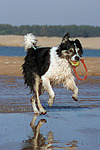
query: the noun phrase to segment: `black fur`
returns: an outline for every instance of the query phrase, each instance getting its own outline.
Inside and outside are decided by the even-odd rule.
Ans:
[[[58,56],[61,58],[63,58],[62,51],[65,50],[67,51],[65,52],[69,54],[71,52],[69,51],[71,47],[72,49],[73,47],[74,51],[73,55],[77,54],[76,53],[75,49],[75,45],[73,44],[76,44],[77,48],[79,48],[78,54],[80,55],[78,56],[82,56],[83,52],[81,44],[79,40],[77,38],[75,41],[71,41],[68,39],[66,43],[62,43],[60,44],[58,49],[57,52]],[[68,58],[67,57],[67,59],[68,59]]]
[[[80,54],[78,55],[82,57],[83,52],[81,43],[80,42],[77,38],[75,41],[77,48],[81,49],[77,52]]]
[[[36,65],[38,69],[38,74],[40,77],[45,74],[45,71],[46,73],[48,69],[50,64],[50,49],[52,48],[48,47],[44,47],[46,48],[40,47],[42,48],[37,48],[35,52],[36,64]]]
[[[48,69],[50,64],[50,55],[49,53],[51,48],[49,47],[40,47],[42,48],[37,48],[36,50],[33,48],[28,49],[27,54],[25,58],[25,61],[23,65],[22,66],[23,72],[25,83],[25,85],[26,83],[28,87],[29,86],[31,90],[31,92],[34,92],[34,87],[33,87],[35,83],[35,74],[38,74],[40,77],[45,74],[45,73]]]

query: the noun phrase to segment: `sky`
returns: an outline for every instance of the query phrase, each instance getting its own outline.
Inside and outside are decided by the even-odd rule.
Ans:
[[[100,0],[0,0],[0,24],[5,24],[18,25],[16,26],[23,25],[74,25],[87,25],[100,26]]]

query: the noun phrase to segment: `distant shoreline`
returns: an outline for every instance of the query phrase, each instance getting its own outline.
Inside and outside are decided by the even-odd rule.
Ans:
[[[0,46],[10,46],[21,47],[25,46],[23,44],[24,37],[19,35],[20,36],[16,35],[0,35]],[[86,49],[100,49],[100,37],[93,37],[89,38],[78,37],[74,38],[71,39],[75,39],[78,38],[82,44],[83,48]],[[59,45],[62,39],[61,37],[49,37],[43,36],[45,37],[37,37],[39,47],[40,46],[50,46],[50,47]]]
[[[21,67],[24,61],[24,57],[14,57],[0,56],[0,75],[9,76],[22,76],[22,69]],[[21,47],[25,46],[23,44],[24,37],[23,36],[7,35],[0,35],[0,46],[12,46]],[[87,57],[89,58],[84,58],[88,69],[88,75],[91,76],[100,76],[100,57],[95,57],[97,58],[91,57]],[[79,37],[78,39],[80,40],[82,44],[84,49],[100,49],[100,37],[90,38],[85,38]],[[50,46],[50,47],[59,45],[60,41],[61,43],[62,38],[56,37],[37,37],[38,42],[38,46]],[[80,65],[77,69],[78,76],[79,75],[85,75],[84,68],[83,69],[79,69],[82,67]],[[75,37],[74,39],[76,39]]]

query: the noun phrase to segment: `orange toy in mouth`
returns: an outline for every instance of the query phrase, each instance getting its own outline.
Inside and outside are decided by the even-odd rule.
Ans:
[[[84,59],[80,59],[80,60],[83,65],[85,69],[86,75],[85,74],[84,78],[80,78],[77,74],[76,70],[74,69],[78,66],[76,65],[77,66],[73,66],[73,70],[75,74],[75,76],[76,76],[78,80],[82,81],[86,79],[88,75],[88,70],[85,64]]]

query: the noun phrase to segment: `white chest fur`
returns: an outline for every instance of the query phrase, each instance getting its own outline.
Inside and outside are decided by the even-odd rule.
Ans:
[[[73,77],[70,66],[67,60],[65,59],[59,58],[56,51],[57,49],[57,47],[53,47],[50,52],[50,65],[48,71],[42,76],[47,78],[52,82],[56,82],[56,84],[60,84],[67,78],[73,78]]]

